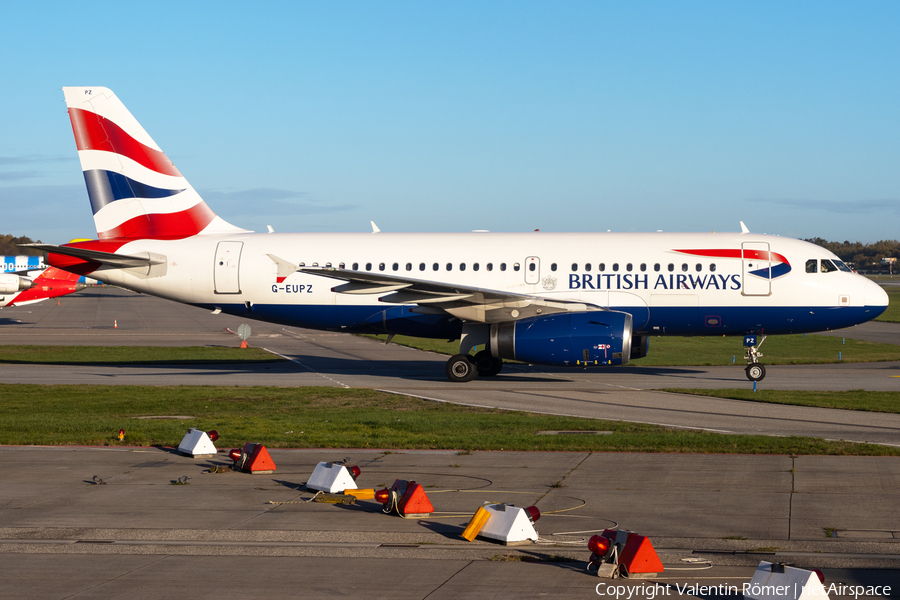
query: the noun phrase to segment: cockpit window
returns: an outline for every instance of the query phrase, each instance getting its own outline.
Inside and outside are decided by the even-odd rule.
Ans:
[[[844,272],[852,272],[852,271],[844,262],[837,260],[833,260],[834,264],[838,267],[838,269]]]
[[[806,273],[817,273],[818,269],[817,259],[810,259],[806,261]]]
[[[820,268],[820,272],[824,273],[835,272],[839,269],[829,260],[823,259],[820,263],[821,267]]]

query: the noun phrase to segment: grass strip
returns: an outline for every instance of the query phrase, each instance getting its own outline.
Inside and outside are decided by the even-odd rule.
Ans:
[[[82,346],[12,345],[0,347],[0,363],[11,364],[53,364],[60,365],[83,364],[133,364],[137,365],[170,364],[223,364],[245,362],[276,362],[284,360],[259,348],[211,347],[202,346],[186,347],[117,346]]]
[[[877,445],[830,442],[814,438],[726,435],[692,430],[670,429],[659,426],[457,406],[392,395],[367,389],[182,386],[178,387],[63,385],[34,386],[0,384],[0,444],[30,445],[80,445],[177,446],[189,426],[220,432],[219,448],[235,447],[249,441],[273,447],[306,448],[452,449],[461,450],[569,451],[777,454],[814,455],[900,455],[900,449]],[[611,431],[609,435],[537,435],[545,431]],[[180,415],[191,418],[141,419],[135,417]],[[120,427],[127,433],[123,443],[115,439]]]
[[[827,408],[890,413],[900,413],[900,395],[896,392],[881,392],[858,390],[836,392],[828,391],[799,391],[761,390],[754,392],[748,389],[664,389],[668,392],[748,401]]]
[[[892,288],[885,288],[885,290],[888,294],[889,298],[889,304],[885,312],[875,319],[875,321],[900,323],[900,289]]]
[[[876,362],[900,360],[900,345],[875,343],[836,337],[812,335],[785,335],[781,336],[769,336],[761,347],[766,365],[805,364],[828,364],[842,362]],[[648,357],[629,361],[628,366],[720,366],[734,364],[744,365],[742,337],[651,337]],[[396,335],[392,342],[415,348],[450,355],[458,353],[458,342]]]

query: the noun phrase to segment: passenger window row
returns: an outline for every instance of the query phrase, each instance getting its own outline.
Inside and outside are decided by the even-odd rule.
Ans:
[[[634,271],[634,267],[633,263],[626,263],[624,269],[625,271],[630,272]],[[704,268],[703,263],[696,263],[694,267],[696,272],[702,272]],[[617,273],[620,269],[620,263],[613,263],[610,270]],[[581,270],[589,273],[592,269],[592,264],[586,263]],[[647,263],[641,263],[639,266],[639,272],[646,272],[648,268]],[[680,267],[681,271],[687,272],[691,269],[687,263],[682,263]],[[601,272],[605,272],[607,267],[605,263],[599,263],[597,270]],[[663,266],[659,263],[655,263],[652,268],[656,272],[660,272]],[[572,263],[571,268],[572,272],[579,272],[579,263]],[[676,268],[676,264],[670,263],[667,266],[667,271],[674,272]],[[716,272],[716,263],[711,263],[707,267],[710,272]],[[556,271],[556,264],[551,264],[551,270]]]
[[[401,271],[401,264],[396,262],[389,265],[383,262],[376,265],[372,263],[364,263],[364,271],[371,271],[375,268],[379,271]],[[443,265],[443,269],[448,272],[454,270],[454,263],[448,262]],[[623,267],[626,272],[634,272],[634,263],[628,263]],[[442,265],[436,262],[431,265],[431,271],[441,271]],[[611,269],[614,273],[620,271],[620,263],[611,263]],[[404,266],[404,271],[414,271],[413,263],[406,262]],[[426,263],[422,262],[418,264],[418,271],[425,271],[429,269]],[[588,272],[592,271],[592,264],[586,262],[583,266],[583,271]],[[472,263],[471,267],[472,271],[478,271],[482,268],[480,263]],[[702,272],[704,268],[703,264],[697,262],[694,268],[696,272]],[[607,268],[606,263],[599,263],[597,270],[604,273]],[[457,267],[459,271],[467,271],[467,263],[459,263]],[[494,271],[494,263],[486,263],[484,267],[486,271]],[[537,268],[536,263],[532,262],[528,264],[528,271],[534,272]],[[356,271],[360,270],[360,263],[354,262],[349,269]],[[648,267],[647,263],[640,263],[639,268],[640,272],[646,272]],[[499,263],[499,272],[507,271],[507,263]],[[572,272],[579,272],[579,263],[572,263],[571,268]],[[686,272],[690,270],[688,263],[683,263],[680,267],[681,271]],[[518,272],[521,268],[520,263],[512,263],[512,270]],[[656,273],[662,270],[660,263],[655,263],[652,268]],[[676,267],[674,263],[669,263],[666,268],[670,272],[674,272]],[[710,272],[716,272],[716,263],[711,263],[707,267]],[[557,263],[550,263],[550,270],[556,272],[558,268]],[[339,262],[337,268],[347,269],[346,263]],[[333,268],[332,262],[325,262],[324,268]],[[807,272],[810,272],[810,263],[816,261],[807,261]],[[321,265],[317,262],[313,262],[310,266],[317,267]],[[301,262],[299,266],[306,266],[306,262]],[[840,263],[845,268],[841,270],[850,270]]]

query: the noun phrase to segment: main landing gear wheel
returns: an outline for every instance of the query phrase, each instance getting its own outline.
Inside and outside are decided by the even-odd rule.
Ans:
[[[451,357],[446,363],[445,370],[447,376],[451,381],[458,382],[467,382],[473,380],[478,375],[478,371],[474,362],[468,355],[458,354]]]
[[[497,375],[501,371],[503,364],[501,359],[493,357],[489,350],[483,350],[475,354],[473,358],[474,363],[476,366],[479,377],[488,377]]]
[[[748,364],[745,370],[747,378],[752,381],[760,381],[765,378],[766,372],[764,365],[757,363]]]

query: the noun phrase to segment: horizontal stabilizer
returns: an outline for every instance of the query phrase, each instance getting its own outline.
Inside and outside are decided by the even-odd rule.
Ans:
[[[113,268],[147,267],[156,264],[160,264],[165,261],[157,258],[117,254],[94,250],[47,244],[23,244],[19,246],[35,248],[49,252],[77,258],[98,263]]]

